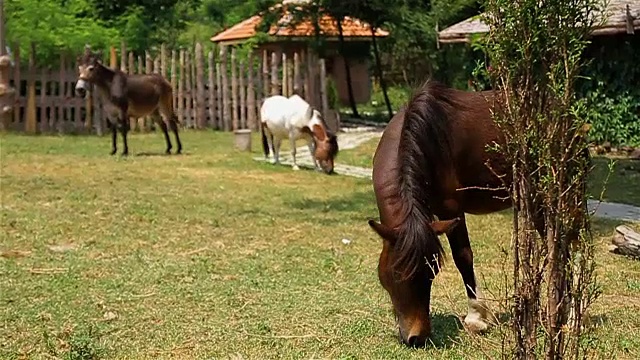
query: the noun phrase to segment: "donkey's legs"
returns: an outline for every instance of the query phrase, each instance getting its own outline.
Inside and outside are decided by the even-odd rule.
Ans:
[[[168,128],[166,123],[160,116],[158,112],[156,112],[153,117],[155,122],[159,125],[163,133],[165,140],[167,148],[166,149],[166,154],[170,154],[171,152],[172,146],[170,138],[168,132]]]
[[[117,130],[118,126],[117,122],[118,121],[114,122],[110,119],[107,120],[107,125],[108,127],[111,131],[112,149],[110,153],[110,155],[114,155],[117,151]]]
[[[173,132],[176,139],[177,147],[176,154],[181,154],[182,149],[182,145],[179,136],[178,132],[177,119],[174,113],[169,118],[169,126],[172,132]]]
[[[290,132],[289,134],[290,146],[291,147],[290,151],[292,156],[292,160],[293,164],[292,169],[296,171],[300,169],[298,165],[297,166],[296,155],[296,141],[295,134],[294,134]]]
[[[462,277],[467,295],[468,299],[468,313],[465,318],[464,321],[468,329],[474,332],[478,332],[486,330],[489,326],[488,322],[489,310],[482,297],[482,295],[476,282],[473,265],[473,253],[470,244],[466,221],[464,214],[459,214],[461,221],[447,236],[449,240],[453,258],[456,266]],[[446,217],[450,219],[455,217]]]

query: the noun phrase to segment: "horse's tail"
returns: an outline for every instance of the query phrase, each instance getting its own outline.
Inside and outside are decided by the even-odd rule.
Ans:
[[[265,132],[265,128],[267,127],[266,123],[262,123],[261,126],[261,133],[263,150],[265,157],[269,157],[269,144],[267,140],[267,136]],[[271,139],[272,147],[272,153],[275,154],[275,150],[273,150],[273,136],[274,135],[270,134],[269,135]]]
[[[406,107],[399,148],[400,180],[400,194],[404,204],[405,220],[398,229],[398,240],[395,245],[398,257],[393,266],[405,279],[412,276],[425,261],[429,265],[434,275],[438,273],[438,269],[444,258],[443,248],[437,235],[430,225],[435,219],[431,204],[437,194],[438,178],[443,175],[441,169],[451,164],[452,155],[449,125],[449,115],[453,106],[452,91],[440,84],[429,81],[416,92]]]

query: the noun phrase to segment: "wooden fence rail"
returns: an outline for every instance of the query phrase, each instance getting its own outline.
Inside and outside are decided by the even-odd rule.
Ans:
[[[164,45],[157,52],[145,51],[144,56],[128,52],[124,44],[118,49],[112,47],[104,63],[112,68],[118,68],[129,74],[142,74],[159,73],[172,83],[174,109],[182,127],[200,129],[207,128],[226,131],[241,129],[259,130],[259,109],[263,99],[271,95],[280,94],[287,96],[297,93],[325,114],[329,111],[326,98],[325,63],[310,51],[289,54],[264,50],[253,52],[246,57],[240,56],[235,48],[220,47],[217,51],[204,52],[201,44],[197,43],[192,49],[172,50],[169,54]],[[8,125],[9,130],[31,134],[56,132],[62,134],[94,133],[100,135],[106,130],[106,112],[94,90],[85,98],[78,97],[74,90],[77,77],[77,65],[73,54],[60,53],[59,68],[55,69],[36,61],[36,46],[32,44],[27,67],[21,66],[19,47],[15,46],[14,61],[16,65],[10,75],[10,81],[15,90],[15,102],[12,119]],[[152,127],[151,119],[130,119],[131,131],[149,131]]]

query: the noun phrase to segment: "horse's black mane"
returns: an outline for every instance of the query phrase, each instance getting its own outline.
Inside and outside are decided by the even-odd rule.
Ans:
[[[452,163],[452,143],[450,129],[450,116],[454,109],[460,107],[453,98],[453,90],[435,81],[427,81],[424,85],[417,89],[405,109],[404,120],[400,137],[398,156],[400,167],[399,176],[400,194],[403,201],[405,218],[400,228],[395,248],[397,259],[393,265],[395,270],[405,278],[409,278],[417,271],[427,269],[426,262],[437,267],[443,259],[443,250],[438,237],[428,224],[436,219],[430,204],[437,193],[439,168]]]

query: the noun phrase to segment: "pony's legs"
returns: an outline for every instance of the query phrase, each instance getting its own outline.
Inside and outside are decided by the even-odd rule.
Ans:
[[[464,214],[458,215],[462,221],[447,235],[449,240],[453,258],[456,266],[462,277],[467,295],[468,299],[468,313],[465,318],[464,321],[468,329],[474,332],[478,332],[486,330],[489,326],[488,322],[489,310],[477,285],[473,265],[473,253],[471,247]]]
[[[315,170],[320,171],[322,171],[321,170],[315,157],[315,144],[313,140],[313,138],[309,139],[307,144],[309,149],[311,158],[313,162]]]
[[[175,114],[172,114],[169,118],[169,126],[172,132],[173,132],[176,139],[177,147],[175,154],[181,154],[182,148],[182,144],[178,133],[177,118]]]
[[[299,166],[297,165],[296,156],[296,139],[294,134],[293,133],[289,133],[290,146],[291,148],[290,150],[293,164],[292,169],[297,171],[298,169],[299,171]]]
[[[279,160],[280,148],[282,140],[280,137],[274,137],[272,141],[273,141],[273,145],[274,157],[273,164],[279,164]]]

